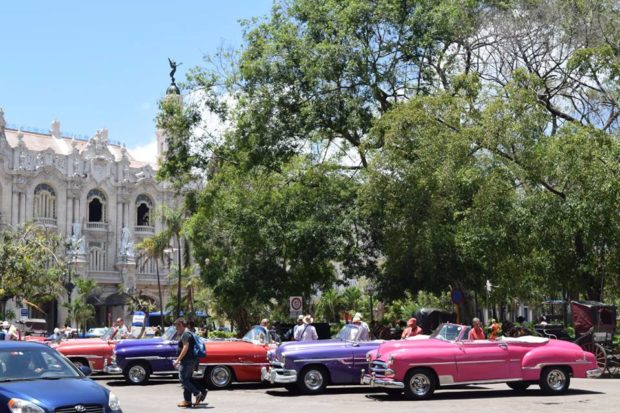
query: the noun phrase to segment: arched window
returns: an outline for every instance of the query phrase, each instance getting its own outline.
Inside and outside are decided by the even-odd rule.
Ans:
[[[54,224],[56,219],[56,195],[54,190],[49,184],[39,184],[34,191],[34,198],[33,213],[35,221],[38,220],[52,220]]]
[[[106,267],[106,251],[104,243],[96,242],[89,243],[88,258],[88,263],[89,271],[93,271],[100,272],[105,271]]]
[[[88,222],[106,222],[106,198],[105,194],[101,190],[94,189],[89,192],[87,197],[88,211]]]
[[[151,215],[153,208],[153,203],[150,197],[144,194],[142,194],[137,197],[136,202],[136,226],[153,226],[152,222]]]

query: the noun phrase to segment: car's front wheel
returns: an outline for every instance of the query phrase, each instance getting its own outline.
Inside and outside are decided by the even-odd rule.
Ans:
[[[224,389],[230,387],[233,377],[232,372],[230,368],[226,366],[214,366],[208,368],[205,373],[205,379],[207,388],[212,389]]]
[[[540,379],[540,387],[543,392],[548,395],[559,395],[564,394],[567,392],[570,385],[570,376],[568,370],[564,367],[551,366],[553,367],[547,367],[543,369]]]
[[[410,370],[405,377],[405,386],[404,391],[407,398],[417,400],[427,399],[433,394],[436,387],[436,381],[434,373],[427,369],[419,368]]]
[[[143,385],[148,383],[151,373],[150,368],[146,362],[137,362],[132,364],[128,365],[123,373],[125,378],[128,383],[136,385]]]
[[[325,368],[321,366],[308,366],[302,370],[297,382],[297,385],[300,391],[305,394],[321,394],[325,389],[328,382],[328,377]]]

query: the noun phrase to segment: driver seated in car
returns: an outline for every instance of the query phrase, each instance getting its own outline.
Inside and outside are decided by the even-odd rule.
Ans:
[[[481,323],[479,318],[473,318],[472,323],[472,329],[469,331],[468,336],[468,340],[482,340],[486,339],[486,337],[484,332],[481,326]]]

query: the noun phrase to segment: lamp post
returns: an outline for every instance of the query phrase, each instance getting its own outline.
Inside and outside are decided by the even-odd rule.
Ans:
[[[374,316],[373,299],[373,295],[375,291],[375,290],[374,286],[370,285],[369,284],[366,288],[366,292],[367,292],[369,296],[370,306],[370,319],[371,325],[374,321]]]
[[[68,302],[70,306],[72,299],[72,291],[74,290],[75,284],[72,283],[72,268],[75,263],[76,257],[72,252],[69,252],[69,260],[67,264],[67,269],[64,275],[65,280],[63,284],[67,292],[68,296]]]

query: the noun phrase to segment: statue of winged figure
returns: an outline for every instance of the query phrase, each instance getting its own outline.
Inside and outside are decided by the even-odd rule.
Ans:
[[[176,72],[177,68],[177,66],[181,65],[183,63],[176,63],[174,59],[168,58],[171,70],[170,73],[171,80],[174,85],[175,81],[175,77],[174,76]]]

